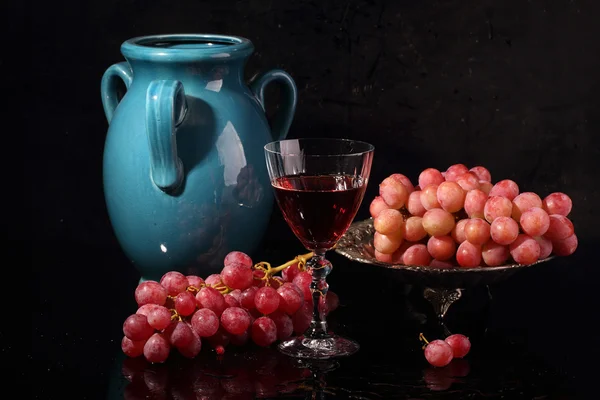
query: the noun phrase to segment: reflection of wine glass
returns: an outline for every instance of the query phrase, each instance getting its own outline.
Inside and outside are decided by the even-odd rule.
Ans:
[[[282,342],[278,347],[282,352],[295,357],[321,359],[352,354],[358,350],[359,346],[356,342],[333,334],[328,331],[325,317],[320,310],[319,303],[324,300],[328,287],[326,279],[332,268],[331,263],[325,259],[325,252],[333,247],[348,228],[355,216],[362,201],[368,181],[373,157],[374,147],[368,143],[341,139],[295,139],[269,143],[265,147],[266,162],[276,199],[285,219],[292,230],[305,247],[313,252],[314,256],[306,263],[312,274],[311,288],[313,305],[313,313],[311,325],[304,335]]]

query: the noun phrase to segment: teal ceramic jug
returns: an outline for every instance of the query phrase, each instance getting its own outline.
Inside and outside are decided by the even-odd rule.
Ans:
[[[232,249],[252,254],[264,234],[274,205],[262,147],[268,142],[285,137],[292,121],[298,94],[293,80],[285,71],[275,70],[259,75],[246,84],[244,80],[244,67],[253,50],[252,42],[244,38],[218,35],[188,34],[138,37],[124,42],[120,50],[127,61],[112,65],[104,74],[101,84],[102,101],[109,126],[104,149],[103,176],[105,198],[111,223],[121,247],[140,272],[143,280],[158,280],[166,271],[177,270],[187,274],[207,275],[221,270],[224,256]],[[265,115],[264,88],[273,81],[280,82],[282,102],[270,124]],[[119,101],[120,79],[128,90]]]

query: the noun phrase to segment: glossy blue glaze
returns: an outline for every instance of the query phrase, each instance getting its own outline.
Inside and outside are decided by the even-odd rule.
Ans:
[[[240,250],[252,254],[264,234],[273,206],[273,200],[262,148],[267,142],[285,137],[293,118],[297,95],[295,84],[288,74],[277,69],[255,77],[247,86],[243,79],[244,66],[254,47],[248,39],[217,35],[161,35],[136,38],[126,41],[120,49],[127,61],[113,65],[104,74],[101,86],[102,101],[109,125],[104,151],[103,172],[105,197],[110,218],[116,235],[124,251],[141,273],[143,279],[158,279],[169,270],[205,275],[221,270],[224,256],[231,250]],[[264,89],[272,81],[281,82],[282,102],[272,124],[272,132],[264,113]],[[128,90],[119,103],[117,95],[118,79],[123,79]]]

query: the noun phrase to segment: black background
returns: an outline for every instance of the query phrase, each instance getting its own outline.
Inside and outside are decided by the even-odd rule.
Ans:
[[[31,223],[13,231],[13,241],[30,249],[36,307],[32,315],[32,370],[49,384],[41,388],[42,397],[51,398],[70,389],[50,389],[61,378],[82,380],[88,398],[103,393],[105,372],[112,359],[99,356],[117,352],[121,321],[130,313],[132,292],[139,277],[120,250],[112,232],[104,204],[101,172],[103,147],[107,126],[100,99],[100,79],[105,69],[121,59],[119,44],[133,36],[162,33],[218,33],[244,36],[253,41],[256,49],[247,66],[247,77],[267,68],[282,67],[294,77],[299,90],[299,103],[289,137],[343,137],[370,141],[376,148],[371,184],[357,219],[368,216],[368,204],[377,191],[377,183],[390,173],[401,172],[416,180],[419,171],[429,166],[444,170],[453,163],[488,166],[494,180],[509,178],[518,182],[523,191],[534,191],[543,196],[557,190],[568,193],[575,203],[571,216],[581,245],[573,256],[521,273],[497,287],[492,325],[526,342],[528,349],[567,374],[577,388],[592,386],[598,356],[598,297],[595,292],[600,273],[594,260],[599,238],[597,207],[600,197],[598,189],[600,110],[600,3],[591,0],[419,1],[289,1],[96,0],[85,2],[37,2],[12,8],[8,25],[30,35],[26,55],[30,69],[28,101],[26,169]],[[254,256],[282,262],[303,251],[275,209],[262,251]],[[390,299],[379,300],[363,278],[378,279],[381,271],[349,263],[346,271],[337,268],[330,279],[343,300],[359,287],[373,292],[372,302],[387,303]],[[381,296],[395,297],[393,283],[389,284]],[[270,93],[270,103],[277,102],[277,92]],[[345,263],[339,256],[332,255],[333,263]]]

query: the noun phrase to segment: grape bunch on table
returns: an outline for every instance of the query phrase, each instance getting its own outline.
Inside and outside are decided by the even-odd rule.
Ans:
[[[468,169],[464,164],[454,164],[444,172],[429,167],[420,173],[417,187],[405,175],[396,173],[384,179],[379,186],[379,194],[371,201],[370,210],[375,230],[373,241],[376,260],[387,263],[445,268],[461,267],[466,268],[496,266],[512,263],[528,265],[552,255],[568,256],[576,250],[578,243],[573,224],[568,216],[572,208],[572,199],[562,192],[549,193],[544,199],[534,192],[521,192],[516,182],[506,179],[492,183],[490,171],[481,165]]]
[[[135,291],[135,299],[139,307],[135,314],[128,316],[123,325],[122,351],[129,357],[142,357],[153,363],[164,363],[173,351],[178,351],[183,357],[194,358],[200,353],[203,343],[207,341],[217,354],[223,354],[227,345],[242,346],[251,343],[265,347],[279,340],[287,339],[295,333],[300,335],[308,329],[312,319],[313,307],[313,298],[310,286],[313,276],[304,267],[304,261],[309,255],[299,256],[278,268],[264,267],[264,262],[254,265],[250,257],[240,251],[233,251],[224,258],[224,267],[220,273],[208,276],[205,280],[200,277],[191,275],[186,276],[176,271],[167,272],[159,281],[140,282]],[[336,309],[339,303],[337,295],[328,290],[319,305],[320,311],[326,315]]]

